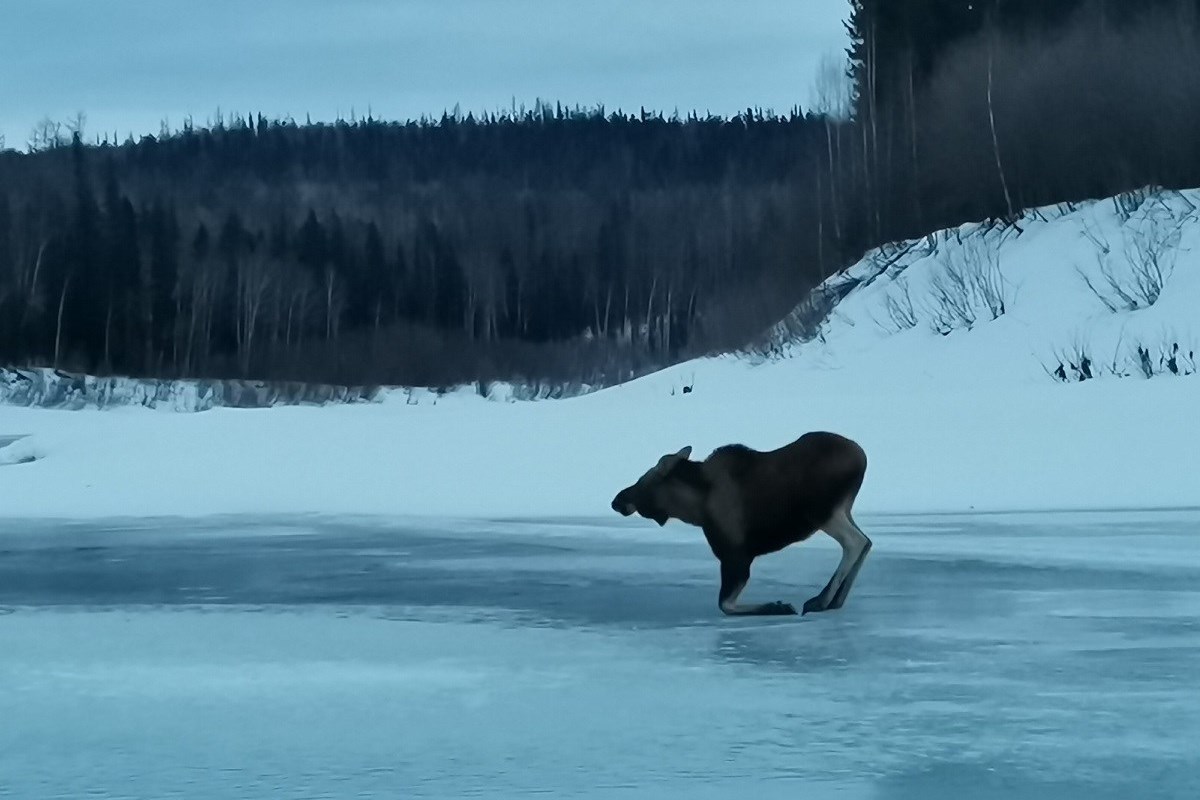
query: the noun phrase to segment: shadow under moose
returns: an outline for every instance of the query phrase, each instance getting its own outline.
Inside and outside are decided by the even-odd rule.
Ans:
[[[781,601],[742,605],[737,601],[749,581],[753,561],[824,531],[842,547],[841,559],[825,588],[804,603],[801,614],[834,610],[843,607],[872,544],[854,520],[851,509],[864,480],[867,464],[866,452],[855,441],[835,433],[814,430],[777,449],[762,452],[737,443],[719,447],[703,460],[690,460],[691,446],[664,456],[631,485],[619,491],[612,500],[612,509],[625,516],[637,514],[662,526],[672,519],[700,528],[720,566],[719,608],[727,615],[796,615],[795,606]]]

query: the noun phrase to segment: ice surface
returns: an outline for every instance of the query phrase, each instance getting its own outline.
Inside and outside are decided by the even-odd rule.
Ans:
[[[682,526],[607,519],[441,525],[265,518],[182,521],[0,522],[0,798],[184,798],[651,797],[960,798],[1179,798],[1200,796],[1200,699],[1194,682],[1200,647],[1200,512],[859,517],[876,545],[844,610],[800,618],[726,619],[716,611],[716,566],[702,541]],[[800,602],[821,587],[837,560],[834,545],[820,538],[759,562],[746,597]]]

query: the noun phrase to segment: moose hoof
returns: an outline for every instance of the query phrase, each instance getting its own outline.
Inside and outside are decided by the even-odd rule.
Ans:
[[[766,610],[769,615],[794,615],[797,613],[795,608],[792,604],[781,602],[774,602],[766,605]]]
[[[812,612],[821,612],[828,609],[827,603],[823,602],[820,596],[818,595],[806,601],[803,606],[801,614],[802,615]]]

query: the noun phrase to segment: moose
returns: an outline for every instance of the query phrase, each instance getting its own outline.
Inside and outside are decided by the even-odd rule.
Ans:
[[[801,614],[841,609],[873,544],[854,521],[851,510],[864,479],[867,463],[864,449],[852,440],[835,433],[814,430],[777,449],[762,452],[738,443],[720,446],[702,461],[690,460],[691,446],[663,456],[633,484],[619,491],[612,500],[612,509],[626,517],[636,513],[663,526],[672,518],[700,528],[720,565],[719,609],[726,615],[796,615],[795,606],[780,601],[740,606],[738,599],[748,583],[753,560],[803,541],[821,529],[841,545],[843,556],[823,591],[803,603]]]

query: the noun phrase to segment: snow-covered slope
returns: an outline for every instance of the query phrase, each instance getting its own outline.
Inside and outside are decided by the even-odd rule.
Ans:
[[[63,411],[0,406],[0,435],[30,434],[0,450],[0,516],[188,515],[247,512],[468,516],[609,515],[608,500],[663,453],[691,444],[697,458],[726,441],[773,448],[812,428],[837,430],[861,441],[871,463],[858,506],[862,512],[1137,507],[1200,504],[1200,380],[1195,374],[1200,347],[1200,191],[1140,193],[1089,204],[1032,211],[1012,226],[971,225],[872,253],[824,288],[845,294],[811,341],[788,341],[788,325],[779,326],[775,357],[767,360],[729,356],[689,362],[620,386],[561,401],[495,402],[468,390],[441,397],[392,393],[366,405],[165,413],[135,407],[98,411]]]

